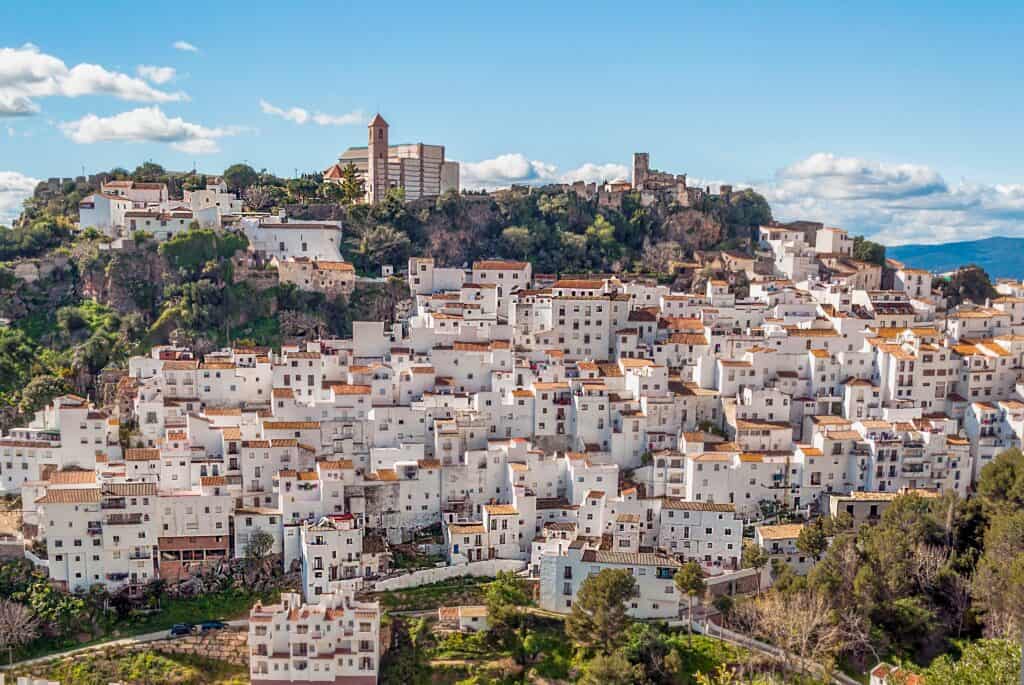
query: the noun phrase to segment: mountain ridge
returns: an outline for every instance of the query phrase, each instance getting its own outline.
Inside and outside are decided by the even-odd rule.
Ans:
[[[887,256],[910,266],[936,272],[947,272],[968,264],[975,264],[983,268],[991,278],[1020,278],[1024,273],[1024,238],[1001,236],[995,236],[983,239],[935,244],[912,244],[887,247]]]

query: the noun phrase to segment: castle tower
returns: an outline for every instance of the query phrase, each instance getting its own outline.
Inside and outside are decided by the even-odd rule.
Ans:
[[[649,157],[649,153],[634,153],[633,158],[633,168],[632,185],[634,190],[640,189],[648,174],[650,168]]]
[[[378,112],[368,126],[369,139],[368,144],[368,163],[366,193],[368,202],[375,205],[383,200],[389,190],[388,169],[389,148],[388,135],[389,125]]]

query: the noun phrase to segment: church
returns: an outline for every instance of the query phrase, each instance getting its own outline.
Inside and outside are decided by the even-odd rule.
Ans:
[[[389,125],[378,112],[368,126],[368,146],[351,147],[343,152],[338,161],[324,172],[324,180],[330,182],[340,182],[343,177],[343,169],[349,164],[353,164],[364,184],[366,203],[377,204],[386,197],[388,190],[395,188],[404,189],[406,201],[438,196],[450,190],[459,190],[459,163],[445,160],[445,146],[420,143],[410,143],[391,145],[389,141]]]

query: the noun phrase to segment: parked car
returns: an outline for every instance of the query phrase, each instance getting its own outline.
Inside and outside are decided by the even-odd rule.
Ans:
[[[170,637],[178,637],[188,635],[194,631],[195,627],[193,624],[185,623],[177,623],[179,624],[174,624],[170,630]]]
[[[212,630],[218,630],[227,628],[228,624],[222,621],[218,620],[212,620],[210,621],[206,621],[200,624],[200,632],[206,632]]]

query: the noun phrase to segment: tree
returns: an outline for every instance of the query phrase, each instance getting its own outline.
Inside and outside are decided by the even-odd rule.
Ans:
[[[72,630],[77,626],[85,611],[85,604],[82,599],[59,591],[44,580],[37,580],[28,589],[26,593],[27,603],[35,616],[40,620],[42,628],[52,635],[62,635]]]
[[[991,513],[1024,509],[1024,452],[1014,447],[1002,452],[993,460],[981,469],[977,488],[979,496],[987,511]]]
[[[748,613],[746,619],[755,634],[786,652],[785,659],[788,668],[805,672],[811,663],[822,664],[828,671],[837,652],[843,645],[843,632],[833,620],[832,610],[826,597],[819,593],[809,591],[784,595],[780,593],[771,592],[743,606]]]
[[[867,239],[862,236],[855,236],[853,243],[853,257],[858,260],[884,266],[886,250],[885,246]]]
[[[251,167],[245,164],[235,164],[230,166],[223,172],[222,177],[230,192],[241,194],[246,189],[256,184],[259,180],[259,174]]]
[[[245,557],[252,560],[259,561],[263,559],[269,554],[275,543],[275,539],[272,534],[260,528],[253,531],[250,535],[245,547]]]
[[[27,606],[4,598],[0,603],[0,648],[8,649],[9,663],[13,663],[13,648],[27,644],[38,636],[39,628],[39,623],[37,618]]]
[[[145,162],[134,170],[131,175],[133,180],[139,182],[157,182],[167,178],[166,170],[161,165],[151,162]]]
[[[622,640],[630,620],[627,614],[627,602],[638,594],[636,581],[627,570],[606,569],[587,577],[580,586],[570,614],[566,622],[566,633],[577,645],[586,649],[601,648],[606,653],[610,653]]]
[[[532,650],[527,649],[527,616],[521,609],[531,602],[522,585],[514,573],[503,571],[498,573],[494,581],[488,583],[485,592],[485,599],[488,615],[488,634],[499,644],[512,653],[518,664],[526,665]]]
[[[244,191],[243,196],[246,205],[249,209],[258,211],[267,209],[273,205],[275,194],[271,187],[263,185],[254,185],[249,187]]]
[[[966,301],[976,304],[984,304],[986,300],[999,296],[987,273],[979,266],[971,264],[960,268],[949,278],[938,283],[942,296],[947,299],[948,306],[956,306]]]
[[[1018,638],[1024,641],[1024,509],[1010,513],[997,515],[992,520],[984,538],[984,554],[978,563],[974,579],[974,602],[982,612],[985,623],[991,633],[1008,638]]]
[[[342,168],[342,177],[339,184],[341,191],[342,202],[346,205],[350,205],[362,202],[365,197],[365,188],[364,183],[353,163],[349,162],[346,166]]]
[[[520,259],[527,259],[530,255],[533,239],[528,228],[517,226],[512,226],[503,230],[501,236],[508,256]]]
[[[584,668],[582,675],[578,681],[578,685],[631,685],[642,681],[643,671],[641,665],[634,665],[619,651],[603,654],[599,654],[589,661]]]
[[[66,393],[70,391],[70,387],[64,379],[48,374],[35,375],[23,390],[18,407],[19,412],[23,415],[30,415],[50,404],[53,398]]]
[[[828,546],[828,539],[821,518],[812,523],[804,526],[803,525],[797,538],[796,545],[798,549],[814,559],[815,562],[819,561],[822,555]]]
[[[1021,669],[1021,654],[1010,641],[983,639],[969,642],[958,659],[954,660],[950,655],[944,654],[933,661],[921,674],[928,685],[1013,685],[1018,682],[1019,673]]]
[[[756,578],[757,595],[761,595],[761,581],[762,571],[768,564],[770,560],[770,556],[768,552],[751,540],[744,544],[741,559],[741,563],[744,568],[752,568],[757,571]]]
[[[362,267],[368,271],[373,265],[390,264],[400,264],[408,259],[411,247],[411,243],[407,235],[387,225],[379,225],[364,233],[360,241],[358,251],[362,258]]]
[[[692,642],[692,617],[693,599],[703,594],[706,588],[706,584],[703,570],[698,562],[692,560],[683,564],[674,577],[674,583],[679,592],[687,597],[688,617],[688,631]]]

